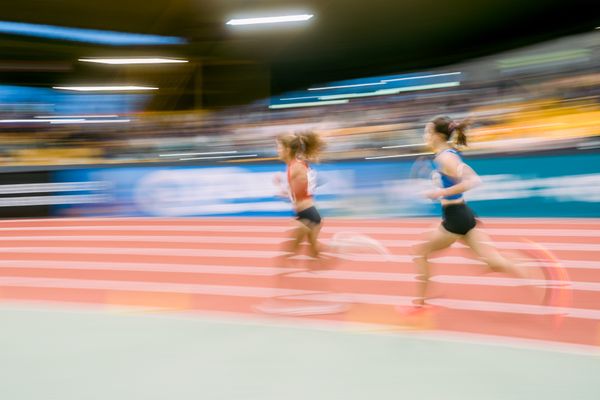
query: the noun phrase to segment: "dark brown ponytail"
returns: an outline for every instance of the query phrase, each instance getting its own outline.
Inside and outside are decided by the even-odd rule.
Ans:
[[[444,136],[448,140],[453,139],[453,143],[458,146],[467,146],[467,140],[466,131],[470,123],[470,120],[454,121],[450,118],[446,116],[440,116],[442,117],[437,117],[431,121],[434,125],[434,128],[436,132]]]
[[[464,120],[462,121],[453,123],[455,124],[452,130],[452,132],[454,136],[454,141],[455,145],[462,146],[467,146],[467,140],[466,131],[468,126],[468,122]]]

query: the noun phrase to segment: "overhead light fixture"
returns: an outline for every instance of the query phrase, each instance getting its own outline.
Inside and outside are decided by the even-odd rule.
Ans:
[[[85,92],[88,91],[136,91],[159,90],[155,87],[135,86],[129,85],[125,85],[123,86],[56,86],[52,88],[55,89],[60,90],[81,91]]]
[[[262,17],[255,18],[233,19],[229,20],[226,24],[235,26],[240,25],[267,24],[279,23],[292,22],[297,22],[306,21],[312,18],[314,16],[311,14],[303,14],[299,15],[288,15],[284,16]]]
[[[57,119],[49,121],[52,124],[94,124],[117,123],[126,123],[130,122],[130,119],[109,119],[87,120],[83,119],[79,120]]]
[[[117,118],[120,116],[116,115],[73,115],[71,116],[36,116],[33,118],[40,119],[50,119],[48,120],[57,119],[64,119],[81,118],[85,118],[83,119],[90,118]]]
[[[300,107],[304,107],[321,106],[330,105],[345,104],[350,101],[346,99],[341,100],[320,101],[312,102],[293,103],[283,104],[278,104],[270,105],[268,109],[280,109]]]
[[[46,123],[54,121],[56,121],[52,119],[1,119],[0,123]],[[80,122],[85,120],[83,119],[66,119],[62,121]]]
[[[81,42],[118,46],[137,45],[169,45],[184,44],[187,42],[184,38],[178,37],[154,35],[134,33],[66,27],[50,25],[28,23],[8,21],[0,21],[0,33],[25,36],[46,38],[59,40]]]
[[[77,61],[83,62],[116,65],[123,65],[146,64],[158,64],[181,63],[188,63],[188,60],[168,58],[156,57],[150,58],[82,58]]]

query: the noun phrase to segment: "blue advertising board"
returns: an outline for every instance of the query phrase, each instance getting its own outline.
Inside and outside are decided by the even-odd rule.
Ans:
[[[281,189],[273,182],[278,173],[285,182],[284,164],[270,164],[225,166],[174,166],[112,167],[55,171],[52,178],[56,182],[103,182],[106,191],[103,203],[84,203],[54,206],[54,215],[139,216],[183,217],[188,216],[287,216],[292,214],[289,201],[277,196]],[[585,154],[508,156],[466,159],[483,180],[483,184],[467,193],[466,198],[478,215],[500,217],[600,217],[600,153]],[[326,163],[313,166],[317,172],[319,184],[316,191],[316,198],[320,211],[327,216],[367,217],[440,215],[439,204],[422,198],[422,191],[432,186],[429,180],[411,178],[410,173],[414,161],[403,159],[399,161],[371,161]]]

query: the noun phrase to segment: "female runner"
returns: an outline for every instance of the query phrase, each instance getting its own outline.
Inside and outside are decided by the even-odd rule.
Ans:
[[[309,242],[310,257],[320,258],[321,249],[317,239],[321,228],[322,219],[315,206],[313,192],[316,185],[314,172],[310,168],[309,162],[318,160],[319,155],[325,144],[315,132],[308,132],[277,137],[277,148],[279,156],[287,165],[287,179],[289,190],[288,194],[292,203],[298,224],[292,233],[292,237],[285,246],[286,254],[285,259],[298,254],[300,246],[305,239]]]
[[[467,138],[465,134],[467,123],[453,121],[449,117],[443,116],[434,119],[425,125],[424,142],[435,152],[433,178],[437,181],[439,188],[431,191],[426,194],[428,198],[441,201],[443,216],[442,222],[436,231],[432,232],[426,242],[416,246],[414,250],[414,260],[418,267],[420,275],[417,298],[414,302],[417,309],[425,307],[427,296],[427,289],[430,276],[429,259],[433,253],[450,247],[455,241],[460,240],[476,253],[493,271],[508,273],[520,278],[530,278],[526,273],[513,262],[502,256],[493,246],[489,245],[490,239],[484,232],[477,228],[477,221],[474,214],[465,201],[463,193],[478,185],[481,181],[477,174],[468,165],[464,163],[458,150],[448,142],[453,139],[456,146],[467,146]]]

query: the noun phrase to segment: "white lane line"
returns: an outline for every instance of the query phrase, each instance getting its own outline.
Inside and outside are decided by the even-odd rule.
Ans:
[[[166,293],[198,294],[209,295],[267,298],[277,296],[305,295],[319,292],[314,292],[303,290],[245,286],[212,285],[157,282],[122,281],[104,280],[61,279],[53,278],[22,278],[0,277],[0,286],[11,287],[26,287],[70,289],[105,290],[134,291],[142,291]]]
[[[120,226],[116,225],[83,225],[79,226],[28,227],[4,227],[0,226],[0,231],[145,231],[158,231],[171,232],[175,231],[188,232],[277,232],[284,232],[290,230],[291,226],[250,226],[204,225],[191,226],[187,225],[157,225],[153,226],[143,225],[124,225]]]
[[[492,312],[498,312],[537,315],[545,315],[560,314],[568,317],[582,319],[600,320],[600,310],[574,308],[554,307],[535,305],[518,304],[469,300],[449,299],[433,299],[429,302],[433,305],[436,305],[457,310],[466,310]]]
[[[93,271],[151,272],[202,274],[270,277],[278,275],[285,271],[295,277],[315,279],[352,280],[386,282],[416,282],[417,274],[407,273],[340,270],[329,270],[308,272],[304,269],[296,268],[261,267],[251,266],[199,265],[165,264],[143,263],[121,263],[62,261],[40,261],[30,260],[24,261],[12,260],[0,260],[0,268],[39,269],[62,270]],[[527,280],[514,278],[473,276],[465,275],[437,275],[430,278],[434,282],[461,285],[515,287],[552,285],[573,290],[600,292],[600,282],[582,282],[572,281],[568,282],[544,280]]]
[[[7,241],[20,241],[24,242],[47,241],[90,242],[137,242],[160,243],[182,243],[229,244],[252,244],[269,245],[280,244],[288,240],[283,236],[261,237],[239,236],[207,236],[185,235],[64,235],[43,235],[33,236],[9,236],[1,238]],[[535,242],[548,250],[559,251],[579,251],[600,252],[600,244],[578,243]],[[376,241],[385,246],[392,248],[409,248],[422,242],[417,240],[388,240],[384,239]],[[531,248],[527,243],[521,242],[496,241],[492,244],[499,249],[522,250]],[[457,243],[455,247],[468,248],[464,244]],[[328,241],[326,233],[322,240]],[[355,247],[361,247],[358,242]]]
[[[263,244],[268,245],[284,243],[288,239],[282,236],[264,237],[236,236],[206,236],[184,235],[88,235],[55,235],[51,236],[47,235],[40,236],[10,236],[2,237],[0,241],[0,246],[2,241],[21,241],[25,242],[32,241],[47,241],[86,242],[137,242],[160,243],[186,243],[227,244]]]
[[[0,277],[0,286],[11,287],[45,288],[95,290],[134,291],[212,295],[242,297],[267,298],[274,296],[293,296],[298,299],[343,303],[379,304],[396,306],[412,304],[413,297],[351,293],[328,293],[290,289],[280,289],[259,287],[166,283],[142,282],[128,282],[104,280],[59,279],[51,278],[24,278]],[[441,307],[458,310],[534,315],[553,315],[560,314],[566,317],[582,319],[600,320],[600,310],[557,307],[511,303],[450,299],[432,299],[430,303]]]
[[[183,273],[206,274],[232,275],[253,276],[274,276],[280,274],[283,270],[282,268],[272,267],[242,266],[191,264],[147,263],[111,262],[73,261],[52,261],[46,260],[42,261],[32,260],[0,260],[0,268],[44,269],[61,270],[98,271],[115,271],[148,272]],[[298,268],[286,268],[285,271],[293,272],[295,271],[304,271]]]
[[[433,262],[441,264],[477,265],[485,267],[485,263],[479,260],[470,258],[453,256],[442,256],[432,259]],[[560,266],[567,269],[585,269],[596,270],[600,269],[600,261],[580,260],[560,260]],[[550,267],[554,268],[555,264],[551,262],[550,263],[540,262],[539,263],[534,262],[522,264],[525,267],[530,267],[534,268],[539,267]]]
[[[98,222],[116,224],[127,224],[133,221],[146,224],[175,223],[194,221],[200,224],[208,221],[213,222],[225,222],[256,223],[267,222],[284,224],[290,222],[290,217],[219,217],[203,216],[205,217],[72,217],[13,219],[0,220],[0,224],[25,224],[36,222],[59,225],[64,223],[79,222]],[[535,224],[568,225],[578,224],[587,225],[600,225],[600,218],[530,218],[484,217],[483,222],[487,224],[504,224],[527,225]],[[339,223],[346,224],[360,224],[369,223],[375,225],[379,223],[395,223],[399,225],[406,224],[427,224],[439,222],[439,217],[434,216],[430,217],[414,217],[370,218],[358,218],[326,217],[333,224]]]
[[[134,255],[141,256],[145,255],[179,257],[214,257],[237,258],[274,258],[286,253],[279,251],[238,250],[190,249],[164,248],[146,248],[130,247],[126,248],[98,247],[93,248],[61,247],[0,247],[0,253],[43,254],[71,254],[120,255]]]
[[[169,232],[226,232],[263,233],[284,232],[289,230],[291,226],[255,226],[249,225],[231,226],[217,225],[179,226],[175,225],[153,226],[142,225],[120,226],[105,226],[83,225],[78,226],[36,227],[0,227],[0,231],[38,231],[42,230],[61,231],[146,231],[155,230]],[[492,235],[503,236],[533,236],[556,237],[600,237],[600,229],[557,229],[553,228],[537,229],[509,228],[491,228],[483,230]],[[430,232],[431,228],[379,227],[375,226],[369,227],[360,227],[330,226],[323,228],[328,232],[334,233],[345,232],[353,232],[367,234],[420,234]]]
[[[155,256],[182,257],[197,257],[255,259],[269,259],[278,257],[286,253],[279,251],[240,250],[230,249],[223,250],[215,249],[188,249],[166,248],[147,248],[129,247],[119,248],[94,246],[89,248],[85,247],[50,247],[46,246],[32,247],[27,246],[21,247],[0,247],[0,254],[6,253],[29,254],[60,254],[64,255],[77,254],[95,255],[100,256],[104,255]],[[341,253],[342,254],[331,254],[343,260],[371,263],[413,263],[412,256],[406,255],[393,255],[385,257],[379,254]],[[473,265],[484,265],[482,261],[463,257],[446,256],[432,259],[433,262],[444,264]],[[600,261],[578,260],[561,260],[560,265],[565,268],[582,269],[600,269]],[[551,263],[542,263],[523,264],[530,267],[543,266],[555,266]]]

